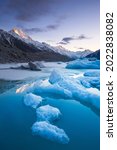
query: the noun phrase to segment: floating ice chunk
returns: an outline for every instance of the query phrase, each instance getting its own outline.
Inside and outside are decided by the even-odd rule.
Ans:
[[[42,122],[35,122],[32,127],[32,131],[34,135],[38,135],[44,138],[48,139],[52,141],[57,142],[64,144],[67,144],[69,142],[69,138],[63,129],[61,129],[45,121],[40,121]]]
[[[53,107],[49,105],[47,105],[39,107],[36,111],[37,115],[37,118],[42,121],[51,121],[51,122],[60,118],[61,113],[58,108]]]
[[[26,84],[22,86],[16,90],[16,93],[23,93],[21,92],[25,91],[25,88],[26,90],[29,86],[29,84]]]
[[[34,108],[35,108],[42,103],[42,97],[35,95],[31,93],[27,94],[26,95],[24,98],[24,101],[25,105],[30,106]]]
[[[43,97],[59,98],[68,99],[72,98],[72,94],[71,91],[70,91],[66,89],[65,89],[57,84],[55,85],[53,85],[48,82],[47,81],[46,79],[45,81],[37,82],[35,82],[29,85],[24,85],[18,89],[17,88],[17,93],[24,92],[28,93],[31,92],[32,92]]]
[[[84,76],[93,77],[99,77],[100,75],[100,70],[95,70],[97,71],[89,71],[84,73]]]
[[[84,87],[83,82],[81,84],[81,80],[79,78],[77,79],[72,78],[74,77],[65,76],[57,71],[56,74],[55,72],[50,75],[49,82],[46,82],[46,85],[44,81],[36,82],[29,86],[25,88],[25,91],[28,92],[32,92],[43,97],[57,98],[70,99],[74,99],[81,102],[86,102],[92,104],[93,99],[100,100],[100,96],[87,90],[88,89]],[[99,85],[99,78],[95,80],[92,80],[89,76],[90,80],[88,79],[87,83],[87,87],[89,86],[94,87],[98,87]],[[53,78],[55,77],[55,73],[58,77],[59,75],[59,79],[57,79],[57,76],[55,80]],[[24,87],[23,87],[19,89],[22,91],[22,88],[24,89]]]
[[[100,61],[98,60],[90,61],[87,59],[78,59],[73,61],[72,61],[67,64],[66,68],[73,69],[99,69],[100,67]]]
[[[72,98],[83,103],[85,103],[92,104],[94,99],[97,101],[100,101],[100,97],[99,94],[92,93],[92,92],[87,90],[79,81],[75,81],[77,80],[70,77],[66,77],[62,76],[61,80],[60,80],[54,84],[52,85],[54,86],[58,85],[59,86],[66,90],[71,91],[72,95]],[[96,106],[97,103],[95,103],[95,105],[96,109],[98,106]]]
[[[61,79],[62,79],[62,78],[61,74],[54,70],[51,74],[49,78],[49,81],[51,84],[55,83]]]

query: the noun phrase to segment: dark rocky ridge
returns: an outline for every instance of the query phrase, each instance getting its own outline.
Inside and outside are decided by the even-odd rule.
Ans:
[[[100,59],[100,50],[98,50],[86,56],[86,58],[93,58]]]
[[[38,61],[43,61],[41,60],[48,61],[68,61],[72,59],[68,57],[55,52],[50,49],[41,50],[32,44],[28,43],[25,42],[5,31],[1,30],[0,31],[0,63],[4,63],[21,62]]]

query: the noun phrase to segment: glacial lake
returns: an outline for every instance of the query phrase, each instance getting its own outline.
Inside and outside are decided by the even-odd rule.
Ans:
[[[100,148],[100,119],[99,114],[95,113],[95,111],[92,111],[89,107],[78,102],[79,101],[72,100],[48,98],[47,97],[43,104],[48,104],[54,107],[56,107],[61,111],[62,115],[61,119],[55,122],[54,125],[58,126],[59,128],[64,129],[68,136],[69,136],[70,140],[68,144],[62,144],[48,140],[39,136],[32,135],[32,133],[31,128],[34,122],[36,122],[36,113],[34,109],[29,107],[25,106],[23,100],[24,94],[22,93],[16,93],[16,90],[19,86],[19,84],[17,88],[17,86],[5,92],[0,94],[0,149],[3,150],[58,150],[99,150]],[[75,73],[75,74],[86,71],[87,70],[71,70],[67,69],[64,71],[68,73],[71,75]],[[45,75],[45,79],[47,77],[52,69],[48,69],[48,73]],[[30,81],[30,83],[32,79],[32,82],[38,79],[33,77]],[[29,82],[28,80],[24,82]]]

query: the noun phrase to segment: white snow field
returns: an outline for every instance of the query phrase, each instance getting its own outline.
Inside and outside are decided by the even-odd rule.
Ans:
[[[69,138],[63,129],[61,129],[57,127],[56,126],[49,123],[45,121],[41,121],[39,122],[35,122],[32,127],[32,131],[34,135],[38,135],[45,138],[50,140],[53,141],[58,142],[63,144],[67,144],[69,142]]]
[[[31,106],[33,108],[38,108],[36,107],[42,103],[42,97],[36,95],[31,93],[27,94],[26,94],[24,98],[24,104],[27,106]]]
[[[67,64],[66,68],[71,69],[100,69],[100,61],[98,60],[91,60],[93,61],[86,59],[78,59],[73,61],[72,61]]]
[[[61,113],[58,108],[53,107],[49,105],[44,105],[46,106],[42,106],[36,109],[37,119],[43,121],[47,121],[52,122],[59,119],[61,115]]]

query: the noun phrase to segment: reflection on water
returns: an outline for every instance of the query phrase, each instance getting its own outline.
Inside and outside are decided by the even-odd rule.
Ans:
[[[0,80],[0,93],[3,93],[8,90],[14,87],[19,84],[21,84],[21,81],[15,80],[17,81],[4,80]]]

